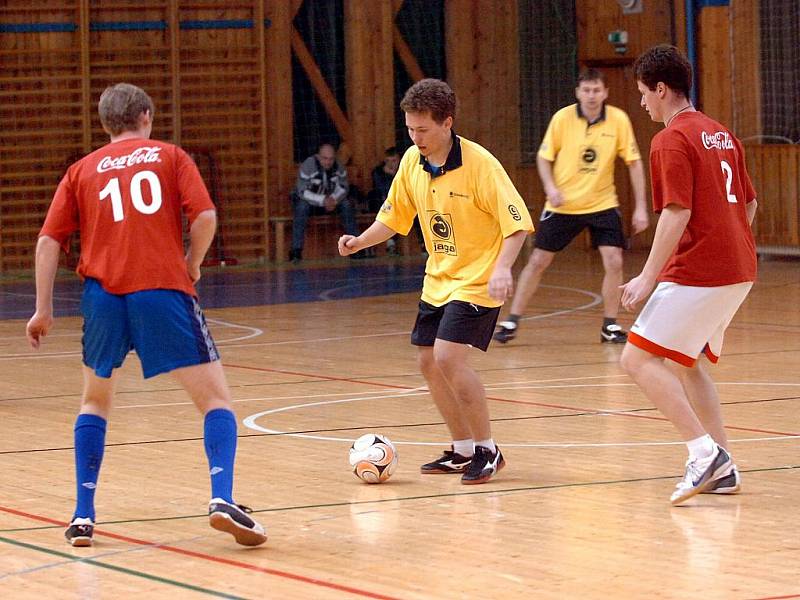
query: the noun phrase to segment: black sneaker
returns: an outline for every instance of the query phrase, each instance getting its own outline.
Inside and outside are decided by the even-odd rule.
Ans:
[[[511,321],[503,321],[498,324],[497,329],[493,335],[493,339],[504,344],[512,340],[516,337],[517,328],[518,328],[517,324]]]
[[[231,504],[219,498],[213,498],[209,504],[209,522],[213,528],[233,535],[237,543],[247,546],[257,546],[266,542],[267,536],[263,527],[247,515],[253,510],[241,505]]]
[[[476,446],[474,455],[469,465],[462,476],[461,481],[464,484],[480,484],[486,482],[505,466],[505,461],[498,447],[493,454],[488,448],[481,446]]]
[[[618,324],[612,324],[601,328],[601,342],[604,343],[623,344],[627,342],[627,334]]]
[[[453,451],[452,445],[450,450],[445,450],[443,455],[439,458],[431,462],[422,465],[420,469],[422,474],[438,474],[463,473],[466,469],[472,460],[472,457],[466,457]]]
[[[65,532],[65,538],[73,547],[87,547],[92,546],[93,539],[94,522],[89,518],[74,518]]]

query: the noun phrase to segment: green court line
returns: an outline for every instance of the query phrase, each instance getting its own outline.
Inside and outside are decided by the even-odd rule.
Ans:
[[[212,596],[234,600],[247,600],[246,598],[225,593],[169,579],[139,571],[105,563],[89,558],[84,558],[76,557],[70,554],[0,536],[0,541],[5,543],[67,559],[72,562],[80,562],[90,564],[94,566],[107,569],[129,575],[201,593]]]
[[[469,491],[389,498],[348,502],[339,502],[258,509],[254,509],[252,513],[268,513],[325,508],[333,508],[406,501],[433,499],[472,495],[501,494],[519,492],[551,490],[586,487],[623,484],[676,479],[682,475],[666,475],[662,476],[590,482],[582,482],[498,489],[489,489]],[[97,522],[96,527],[120,524],[172,521],[201,518],[207,518],[208,514],[200,514],[142,519],[133,519]],[[783,471],[800,469],[800,465],[785,465],[776,467],[769,467],[744,470],[740,469],[740,473],[753,473]],[[26,528],[0,529],[0,533],[4,533],[56,529],[63,528],[59,526],[39,526]]]

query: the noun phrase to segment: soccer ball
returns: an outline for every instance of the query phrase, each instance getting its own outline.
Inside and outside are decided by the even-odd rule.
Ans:
[[[349,462],[353,469],[353,473],[360,479],[366,483],[375,484],[384,482],[393,474],[398,462],[398,454],[394,445],[386,436],[370,433],[359,437],[352,445],[349,451]]]

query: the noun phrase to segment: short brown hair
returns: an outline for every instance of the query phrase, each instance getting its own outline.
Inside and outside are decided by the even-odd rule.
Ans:
[[[456,98],[455,94],[448,84],[441,80],[429,78],[418,81],[407,90],[400,104],[401,110],[407,113],[430,113],[433,120],[438,123],[442,123],[448,117],[455,117],[456,109]]]
[[[136,131],[139,126],[139,118],[142,113],[150,111],[151,119],[154,113],[154,106],[152,100],[147,93],[139,87],[126,83],[119,83],[106,88],[101,95],[98,106],[98,111],[102,125],[111,135],[118,135],[126,131]]]
[[[606,87],[606,79],[604,73],[598,69],[589,67],[590,68],[584,68],[580,73],[577,80],[577,87],[583,82],[596,81],[600,81]]]
[[[674,91],[679,93],[688,98],[692,85],[692,67],[687,58],[674,45],[662,44],[650,48],[639,56],[635,61],[633,67],[635,79],[643,83],[649,90],[654,90],[658,82],[662,82]]]

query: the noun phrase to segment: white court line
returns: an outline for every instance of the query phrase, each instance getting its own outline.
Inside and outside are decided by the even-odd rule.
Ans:
[[[340,341],[406,335],[410,335],[410,330],[392,332],[360,335],[351,335],[323,338],[301,339],[270,342],[264,342],[245,344],[235,344],[234,348],[261,346],[273,346],[303,344],[312,344],[320,342]],[[563,290],[572,291],[589,296],[592,300],[585,304],[571,308],[559,310],[523,318],[522,320],[536,320],[543,319],[588,309],[594,307],[602,302],[602,298],[599,294],[586,290],[575,288],[542,284],[540,287],[544,287]]]
[[[382,398],[401,397],[407,395],[425,395],[423,394],[407,394],[412,391],[427,391],[427,385],[400,391],[396,389],[386,390],[374,390],[358,392],[333,392],[287,396],[269,396],[233,399],[232,403],[240,403],[260,401],[304,400],[314,398],[329,398],[339,396],[356,396],[376,394],[375,399]],[[529,385],[525,387],[506,387],[505,383],[485,384],[486,389],[490,391],[507,389],[511,390],[560,388],[579,387],[632,386],[635,384],[627,383],[598,384],[592,385],[583,384],[569,385]],[[562,381],[575,381],[606,378],[628,377],[624,374],[590,376],[509,382],[509,384],[539,384]],[[127,405],[117,405],[115,409],[142,409],[159,407],[188,406],[194,405],[189,401],[173,402]],[[633,410],[617,410],[610,409],[593,411],[599,415],[623,414]],[[761,385],[757,382],[728,382],[719,385]],[[800,383],[763,383],[768,386],[800,386]],[[344,401],[355,401],[368,398],[351,398]],[[303,407],[312,405],[297,405],[289,408]]]
[[[374,390],[359,392],[335,392],[289,396],[277,396],[234,399],[232,403],[239,403],[257,401],[274,401],[332,397],[337,396],[353,396],[375,394],[385,394],[377,397],[396,397],[398,389],[389,390]],[[532,383],[543,383],[559,381],[574,381],[592,379],[618,377],[628,377],[623,374],[613,375],[587,376],[568,378],[558,378],[542,380],[533,380],[518,382],[508,382],[513,384]],[[192,401],[180,402],[127,405],[116,406],[117,409],[127,409],[193,405]],[[407,388],[407,391],[428,390],[427,386],[421,386],[416,388]],[[487,384],[486,389],[526,389],[524,388],[492,388],[491,384]],[[372,383],[364,381],[364,385]],[[557,387],[555,386],[541,386],[545,387]]]
[[[206,318],[208,322],[236,329],[243,329],[251,333],[230,339],[216,340],[217,345],[222,346],[235,342],[254,338],[264,334],[263,330],[258,328],[238,324],[221,320]],[[30,353],[20,353],[0,355],[0,360],[10,360],[22,358],[29,359],[60,358],[67,357],[82,356],[82,351],[70,351],[45,353],[32,350]],[[57,337],[77,337],[82,336],[82,333],[65,333],[56,334],[49,334],[45,337],[45,341],[50,338]],[[0,337],[0,340],[25,339],[24,336],[10,336],[8,337]]]
[[[261,342],[242,344],[232,344],[234,342],[251,338],[263,334],[263,330],[255,328],[219,321],[206,320],[258,332],[261,333],[231,339],[219,341],[217,345],[235,348],[288,345],[297,344],[311,344],[325,342],[405,335],[410,335],[409,330],[375,334],[342,336],[335,337],[292,340],[272,342]],[[585,304],[575,307],[523,318],[522,320],[538,320],[579,311],[594,307],[602,302],[602,297],[598,294],[583,289],[541,284],[540,287],[544,287],[572,291],[589,296],[592,300]],[[0,360],[57,358],[81,356],[82,352],[68,352],[36,353],[24,353],[8,354],[0,356]]]
[[[394,395],[355,397],[293,405],[272,409],[253,414],[243,419],[243,424],[250,429],[264,433],[316,440],[353,443],[351,438],[334,437],[284,431],[261,426],[256,423],[257,419],[267,415],[305,408],[366,400],[382,399],[398,397],[423,395],[429,393],[420,388],[408,392]],[[503,443],[503,447],[556,448],[631,447],[650,446],[684,445],[683,441],[673,441],[669,442],[610,442],[606,443],[574,442],[524,443]],[[789,435],[758,438],[731,439],[728,443],[747,443],[752,442],[800,439],[800,435]],[[717,385],[786,386],[800,387],[800,383],[778,382],[718,382]],[[398,445],[431,446],[447,445],[449,441],[428,442],[420,441],[393,441]],[[600,410],[595,413],[599,416],[610,415],[620,415],[632,412],[631,410]],[[519,387],[514,389],[542,389],[550,387],[569,387],[571,386],[539,386]],[[596,384],[597,387],[634,385],[629,383],[612,383],[610,384]],[[574,387],[592,387],[592,384],[578,384]]]
[[[291,400],[329,397],[338,396],[347,396],[373,394],[397,394],[397,389],[390,390],[374,390],[359,392],[350,392],[330,393],[314,394],[291,396],[281,396],[246,398],[232,400],[233,403],[239,403],[257,401],[268,401]],[[193,402],[179,402],[175,403],[169,403],[147,404],[117,406],[114,408],[121,409],[144,408],[159,407],[193,405]],[[414,388],[418,390],[423,388]]]

